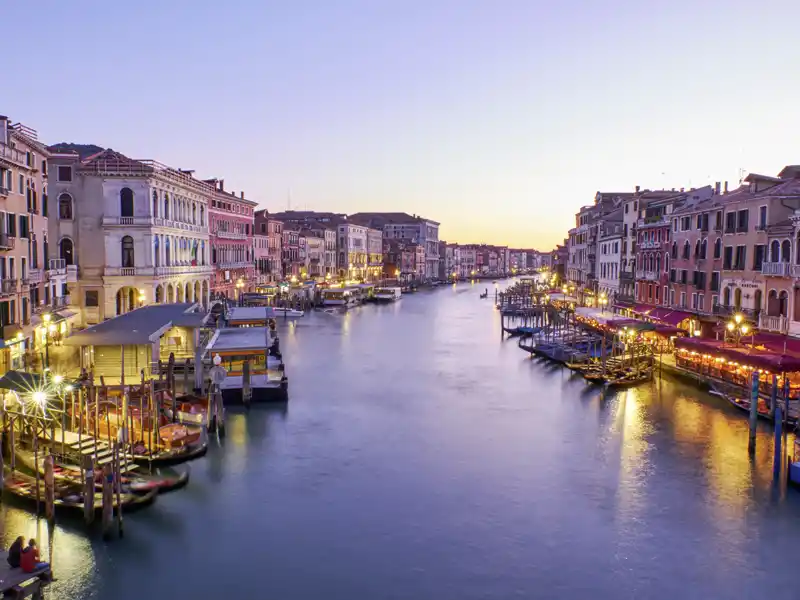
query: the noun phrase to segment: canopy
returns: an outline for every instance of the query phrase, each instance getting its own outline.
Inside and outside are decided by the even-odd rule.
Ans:
[[[675,339],[676,348],[697,352],[703,354],[707,353],[719,357],[723,357],[730,361],[739,362],[755,367],[777,372],[795,372],[800,371],[800,357],[778,353],[768,350],[758,350],[751,347],[733,346],[722,341],[687,337]]]
[[[27,373],[27,372],[11,370],[5,373],[0,379],[0,389],[6,389],[21,393],[30,392],[41,387],[41,376],[37,374]]]

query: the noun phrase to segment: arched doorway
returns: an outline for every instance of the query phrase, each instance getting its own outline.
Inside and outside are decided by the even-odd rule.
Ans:
[[[59,250],[60,258],[64,259],[66,265],[74,265],[74,249],[72,240],[69,238],[63,238],[59,243]]]
[[[208,282],[209,281],[205,280],[202,283],[202,302],[204,306],[208,306],[209,295],[208,292]]]
[[[775,289],[769,291],[768,295],[767,306],[767,316],[778,316],[779,312],[779,308],[777,294]]]
[[[730,305],[730,289],[729,287],[725,287],[723,291],[723,305],[727,307],[731,306]]]
[[[734,306],[737,311],[741,309],[742,305],[742,293],[741,288],[736,288],[734,292]]]
[[[185,285],[185,301],[188,302],[192,302],[192,289],[191,284],[187,282]]]
[[[762,305],[762,291],[759,289],[754,292],[754,302],[753,307],[757,315],[761,311]]]
[[[163,286],[159,284],[156,288],[155,293],[155,303],[159,304],[163,303]]]
[[[120,194],[120,215],[123,217],[134,217],[134,196],[133,191],[129,188],[126,187],[121,189]]]
[[[203,302],[203,299],[201,295],[201,285],[199,281],[194,282],[194,302]]]
[[[167,286],[166,297],[166,302],[171,304],[175,302],[174,288],[170,282]]]
[[[138,290],[133,287],[127,286],[119,289],[116,295],[116,312],[117,316],[127,313],[137,308],[136,299],[138,295]]]
[[[185,301],[184,291],[184,287],[180,284],[177,284],[177,302],[181,303]]]

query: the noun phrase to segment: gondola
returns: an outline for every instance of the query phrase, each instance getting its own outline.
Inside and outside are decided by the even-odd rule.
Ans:
[[[487,292],[481,293],[479,296],[480,299],[484,299],[488,297],[488,290]]]
[[[184,395],[176,397],[176,413],[174,421],[181,424],[205,427],[208,421],[208,398],[194,395]],[[162,404],[162,409],[169,420],[173,419],[172,403],[167,394]]]
[[[133,459],[137,464],[144,465],[149,465],[160,467],[182,463],[197,459],[205,455],[208,449],[208,437],[205,429],[198,431],[198,437],[196,441],[185,443],[179,446],[158,451],[156,454],[148,454],[145,446],[134,446],[133,451]],[[163,426],[160,430],[164,430]]]
[[[510,336],[518,336],[522,335],[529,336],[539,333],[542,329],[541,327],[526,327],[521,326],[512,328],[503,327],[504,332],[505,332]]]
[[[606,379],[607,386],[613,388],[618,388],[627,387],[652,380],[652,370],[645,370],[637,373],[635,372],[631,372]]]
[[[188,483],[189,475],[189,468],[180,470],[168,469],[164,471],[159,470],[153,474],[140,471],[142,467],[134,465],[132,469],[128,470],[121,475],[122,479],[123,489],[129,491],[134,494],[143,495],[155,490],[161,493],[172,491],[183,487]],[[77,465],[66,462],[57,462],[54,466],[54,478],[58,481],[82,485],[81,476],[81,469]],[[15,455],[19,462],[29,470],[35,473],[36,463],[34,453],[20,448],[15,448]],[[44,455],[39,453],[38,467],[40,474],[44,475]],[[97,471],[96,487],[102,489],[101,471]]]
[[[751,401],[749,398],[737,397],[713,389],[709,392],[715,395],[719,395],[725,399],[733,406],[739,410],[749,415],[751,406]],[[757,417],[768,421],[774,421],[774,416],[770,414],[769,406],[763,398],[759,398],[757,410]],[[789,424],[795,425],[797,422],[797,417],[791,416],[784,416]]]
[[[32,504],[37,502],[37,485],[35,477],[16,471],[12,473],[9,468],[4,468],[4,491],[9,494],[27,503]],[[84,508],[84,499],[82,487],[76,484],[55,481],[55,506],[57,511],[66,510],[74,514],[83,514]],[[149,492],[141,495],[128,492],[121,492],[120,499],[123,511],[129,512],[143,508],[153,503],[159,490],[152,490]],[[96,493],[94,499],[94,510],[98,513],[102,511],[102,493]],[[44,478],[40,478],[38,489],[38,497],[40,502],[44,502],[45,494]],[[118,506],[116,494],[114,494],[113,505]]]

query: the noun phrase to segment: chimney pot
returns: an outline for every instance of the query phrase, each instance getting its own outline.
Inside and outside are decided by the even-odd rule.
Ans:
[[[724,183],[724,193],[727,194],[729,190],[729,182],[726,180]]]
[[[715,182],[714,191],[716,196],[720,194],[721,182],[717,181],[719,182]]]
[[[635,187],[635,193],[639,193],[640,191],[640,187],[641,186],[637,185]]]
[[[244,193],[242,190],[240,193],[240,198],[243,199],[244,199]]]

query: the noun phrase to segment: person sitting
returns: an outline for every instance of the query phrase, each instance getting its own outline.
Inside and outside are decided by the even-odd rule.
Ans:
[[[21,552],[21,566],[23,571],[27,573],[31,573],[44,568],[48,567],[48,563],[39,561],[39,551],[35,539],[29,539],[29,545]]]
[[[9,549],[8,553],[7,562],[12,568],[16,568],[20,567],[21,553],[23,549],[24,541],[24,536],[19,536],[12,544]]]

